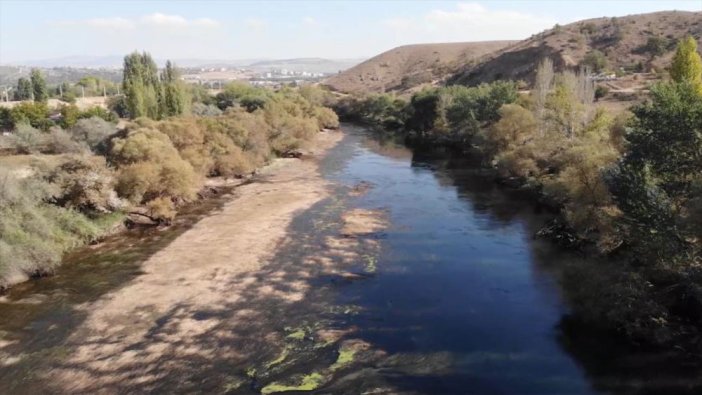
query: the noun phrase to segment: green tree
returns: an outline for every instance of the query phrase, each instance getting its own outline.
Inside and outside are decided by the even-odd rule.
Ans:
[[[48,98],[48,91],[45,80],[40,70],[36,69],[32,69],[30,75],[32,90],[34,97],[34,101],[39,102],[45,102]]]
[[[136,118],[145,116],[154,119],[160,119],[160,112],[159,99],[161,90],[157,70],[157,66],[149,54],[145,52],[141,54],[135,52],[124,57],[123,82],[123,90],[125,95],[128,114],[131,118]]]
[[[27,78],[21,77],[18,81],[16,90],[14,94],[14,100],[18,101],[29,100],[32,98],[32,84]]]
[[[603,71],[607,66],[607,60],[605,56],[601,51],[597,50],[593,50],[586,55],[583,59],[582,64],[590,68],[594,72],[598,73]]]
[[[608,184],[619,206],[624,213],[634,235],[633,240],[640,240],[647,251],[662,259],[668,259],[684,250],[685,230],[679,227],[679,219],[683,217],[688,203],[695,198],[694,187],[702,170],[702,100],[695,86],[686,81],[678,83],[659,84],[651,89],[651,102],[634,108],[635,117],[626,138],[630,147],[622,161],[611,173]]]
[[[173,63],[170,60],[166,62],[166,66],[161,75],[162,92],[161,113],[162,116],[174,116],[184,114],[186,111],[187,100],[185,88],[180,80],[179,72]]]
[[[48,130],[54,124],[49,118],[49,109],[45,103],[31,102],[24,102],[14,106],[11,110],[11,117],[14,125],[23,124],[21,123],[29,124],[33,127],[44,130]]]
[[[697,41],[691,36],[689,36],[679,42],[676,52],[673,58],[670,70],[670,74],[673,80],[677,82],[690,82],[697,90],[702,95],[702,61],[697,50]]]

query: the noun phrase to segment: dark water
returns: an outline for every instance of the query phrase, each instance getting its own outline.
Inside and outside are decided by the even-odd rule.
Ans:
[[[564,329],[563,321],[570,314],[558,279],[561,267],[587,258],[560,250],[548,242],[535,239],[533,235],[552,215],[541,211],[526,197],[499,186],[464,156],[441,150],[410,149],[391,141],[379,141],[358,128],[349,128],[356,132],[340,150],[353,150],[353,156],[342,169],[329,172],[329,177],[349,185],[362,181],[376,186],[356,203],[362,207],[386,209],[392,224],[385,236],[376,278],[342,290],[339,303],[360,305],[362,312],[351,321],[360,328],[360,336],[375,346],[393,354],[439,356],[445,365],[421,374],[389,371],[384,378],[401,390],[423,393],[526,394],[582,394],[605,393],[648,394],[701,394],[701,370],[670,352],[644,352],[624,346],[620,339],[575,328]]]
[[[332,176],[344,183],[371,182],[375,187],[358,202],[362,207],[386,209],[389,214],[391,226],[384,239],[378,274],[373,280],[343,291],[341,302],[363,306],[362,312],[353,322],[361,328],[361,337],[391,353],[450,354],[450,373],[443,375],[399,375],[392,380],[399,388],[430,393],[594,393],[581,368],[559,345],[557,324],[567,310],[560,298],[558,287],[546,268],[567,257],[537,243],[532,237],[534,225],[545,220],[528,204],[498,188],[471,165],[448,163],[445,152],[412,152],[391,142],[382,143],[359,139],[354,146],[354,156],[343,169]]]
[[[382,244],[375,274],[360,281],[332,285],[323,277],[310,280],[317,289],[298,305],[279,306],[271,302],[271,327],[296,327],[303,318],[307,323],[317,321],[338,329],[354,328],[353,338],[362,339],[386,355],[383,359],[357,360],[350,371],[336,372],[318,391],[322,393],[378,393],[377,388],[393,388],[392,392],[438,394],[644,394],[699,393],[699,371],[664,353],[637,353],[618,344],[616,340],[579,331],[565,330],[562,324],[569,313],[558,279],[559,269],[569,262],[585,259],[533,238],[533,234],[549,217],[523,197],[497,186],[473,164],[448,152],[411,150],[396,142],[373,139],[363,128],[346,125],[347,138],[322,161],[323,176],[340,185],[334,198],[321,203],[296,218],[289,230],[294,236],[269,266],[290,269],[291,277],[296,263],[320,235],[312,224],[327,216],[334,222],[339,210],[356,207],[385,210],[391,226],[379,236]],[[33,379],[27,372],[49,358],[61,359],[63,341],[84,318],[73,306],[96,299],[140,274],[138,265],[224,201],[225,197],[185,211],[176,226],[164,232],[131,233],[116,238],[93,252],[84,249],[69,257],[58,276],[20,285],[0,303],[0,338],[19,341],[12,351],[31,356],[10,367],[0,366],[0,388],[11,388],[10,393]],[[307,361],[285,363],[268,377],[268,382],[335,361],[336,351],[323,348],[304,350]],[[200,387],[182,387],[176,371],[166,387],[171,392],[215,392]],[[363,197],[343,198],[350,187],[361,182],[374,186]],[[256,393],[264,385],[255,381],[248,386],[232,388],[231,393]],[[232,310],[270,303],[253,295]],[[261,367],[280,351],[260,346]],[[206,365],[191,366],[194,376],[210,376]],[[246,380],[246,365],[230,368]],[[329,314],[343,310],[352,305],[354,314]],[[211,365],[225,366],[226,362],[214,360]]]

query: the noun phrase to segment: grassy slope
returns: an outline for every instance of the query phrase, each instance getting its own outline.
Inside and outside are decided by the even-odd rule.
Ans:
[[[462,66],[480,57],[514,43],[510,41],[492,41],[487,42],[424,44],[402,46],[380,54],[341,73],[326,80],[325,84],[335,90],[348,93],[356,93],[394,91],[405,91],[419,85],[436,82],[458,70]]]
[[[581,21],[548,30],[512,45],[488,56],[478,65],[468,65],[448,79],[450,83],[473,85],[498,79],[531,80],[540,60],[547,56],[552,58],[557,71],[578,66],[589,51],[599,50],[607,57],[608,69],[614,70],[642,62],[646,71],[653,69],[663,70],[670,62],[676,40],[692,33],[702,45],[702,12],[665,11],[661,12],[626,16],[618,18],[599,18]],[[671,44],[664,55],[653,59],[647,54],[638,50],[653,36],[665,37]]]

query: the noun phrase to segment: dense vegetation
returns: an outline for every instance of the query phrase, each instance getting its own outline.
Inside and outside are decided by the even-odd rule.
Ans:
[[[148,54],[130,54],[125,59],[124,96],[120,100],[126,109],[125,115],[136,118],[118,130],[117,115],[100,107],[83,111],[74,106],[65,106],[52,113],[43,102],[25,102],[1,114],[4,124],[13,131],[0,139],[0,146],[15,155],[0,156],[2,189],[0,193],[0,289],[17,279],[49,272],[60,260],[62,253],[75,246],[97,240],[122,221],[125,214],[134,213],[160,224],[171,222],[181,204],[195,200],[207,177],[239,177],[247,175],[274,157],[298,149],[321,129],[338,127],[338,119],[333,111],[322,106],[326,94],[314,87],[283,88],[276,91],[239,84],[229,85],[216,99],[196,88],[188,88],[180,82],[175,67],[168,63],[160,78]]]
[[[336,105],[340,116],[398,131],[407,137],[429,143],[457,144],[471,152],[478,152],[500,179],[538,192],[542,200],[561,209],[562,224],[552,224],[539,233],[554,236],[571,247],[618,257],[607,260],[565,267],[564,281],[571,284],[566,289],[579,318],[598,326],[614,329],[633,339],[656,343],[697,336],[702,328],[702,255],[700,251],[702,231],[702,64],[693,37],[680,41],[670,68],[670,80],[653,85],[648,101],[614,117],[594,101],[596,90],[586,71],[554,73],[553,64],[547,59],[541,62],[530,94],[519,95],[514,84],[502,81],[473,87],[456,86],[427,89],[414,94],[408,102],[388,94],[342,100]],[[592,55],[593,66],[601,66],[597,54]]]

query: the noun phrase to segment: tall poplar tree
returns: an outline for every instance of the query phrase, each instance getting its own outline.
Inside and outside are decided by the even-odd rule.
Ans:
[[[45,102],[48,98],[48,92],[45,79],[39,69],[32,69],[30,75],[31,84],[35,102]]]
[[[156,64],[148,53],[142,53],[134,52],[124,57],[123,82],[123,89],[125,96],[127,109],[131,118],[136,118],[144,116],[154,119],[159,119],[161,114],[160,111],[159,100],[161,88]]]
[[[673,80],[677,82],[688,82],[692,84],[701,95],[702,93],[702,60],[697,50],[697,42],[692,36],[688,36],[680,41],[673,59],[670,70],[670,74]]]

